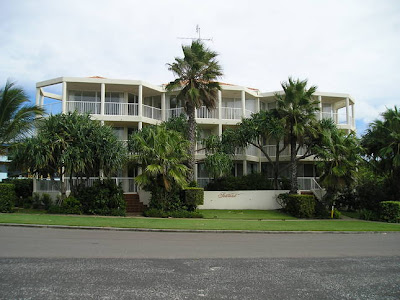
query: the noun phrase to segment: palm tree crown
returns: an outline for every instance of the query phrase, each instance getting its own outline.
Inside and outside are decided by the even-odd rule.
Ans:
[[[43,114],[44,110],[38,106],[25,104],[29,101],[28,97],[22,88],[16,86],[14,82],[7,81],[4,87],[0,89],[0,153],[5,151],[6,144],[17,141],[18,139],[23,137],[30,132],[33,127],[33,121],[36,116]]]

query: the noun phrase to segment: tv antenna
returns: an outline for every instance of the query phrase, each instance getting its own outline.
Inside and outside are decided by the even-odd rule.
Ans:
[[[211,38],[201,38],[201,34],[199,25],[197,23],[196,28],[196,32],[198,35],[198,37],[178,37],[178,39],[189,39],[193,41],[197,40],[200,41],[213,41],[213,39]]]

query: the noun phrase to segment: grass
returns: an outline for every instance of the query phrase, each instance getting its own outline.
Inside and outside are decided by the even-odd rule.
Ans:
[[[277,210],[200,210],[200,213],[207,219],[233,219],[254,220],[292,220],[296,218],[281,212]]]
[[[400,231],[400,224],[361,221],[323,220],[291,220],[285,221],[273,220],[269,221],[230,219],[168,219],[146,218],[112,217],[84,216],[72,216],[41,214],[24,214],[14,213],[12,214],[0,214],[0,223],[38,224],[51,225],[85,226],[106,227],[137,228],[164,229],[184,229],[207,230],[248,230],[271,231]]]

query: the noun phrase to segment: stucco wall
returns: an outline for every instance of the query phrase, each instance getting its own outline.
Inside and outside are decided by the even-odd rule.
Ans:
[[[276,196],[282,193],[286,193],[289,191],[277,190],[266,190],[264,191],[204,191],[204,205],[199,206],[199,209],[234,209],[239,210],[243,209],[266,210],[270,210],[282,208],[276,201]]]

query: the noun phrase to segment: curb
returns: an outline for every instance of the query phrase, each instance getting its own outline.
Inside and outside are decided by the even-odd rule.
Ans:
[[[270,231],[236,230],[205,230],[183,229],[159,229],[137,228],[102,227],[82,226],[53,225],[33,224],[1,223],[0,222],[0,226],[7,227],[14,227],[37,228],[64,229],[83,230],[94,230],[117,231],[146,232],[158,232],[181,233],[234,233],[257,234],[389,234],[387,233],[394,234],[392,233],[399,234],[400,232],[392,231]]]

